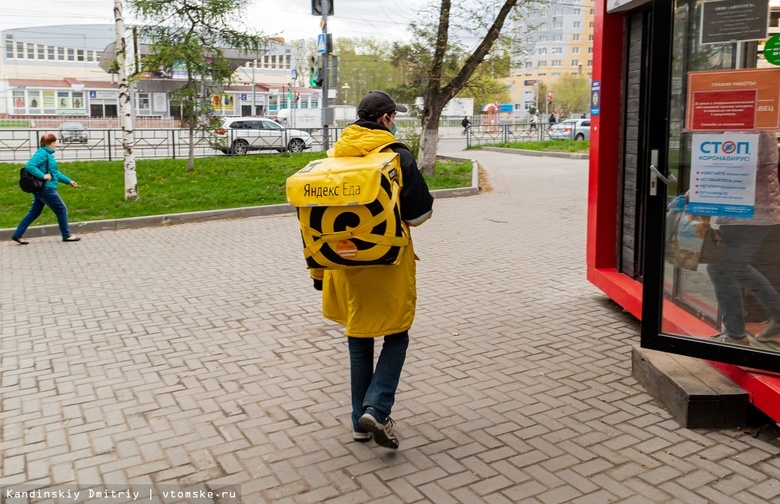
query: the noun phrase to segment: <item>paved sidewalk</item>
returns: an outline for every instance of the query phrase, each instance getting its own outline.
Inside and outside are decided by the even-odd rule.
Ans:
[[[492,193],[436,201],[433,219],[414,231],[418,263],[419,310],[394,413],[402,448],[397,452],[350,440],[346,341],[339,326],[323,319],[303,262],[295,218],[291,214],[86,234],[80,243],[62,244],[56,236],[34,238],[28,247],[0,242],[0,488],[22,489],[56,486],[154,489],[154,502],[191,502],[163,498],[160,490],[173,483],[182,487],[238,488],[244,503],[605,503],[610,502],[757,503],[780,502],[780,445],[766,433],[753,437],[754,430],[685,430],[630,377],[630,347],[638,343],[638,324],[585,280],[585,233],[587,161],[473,152],[489,173]]]

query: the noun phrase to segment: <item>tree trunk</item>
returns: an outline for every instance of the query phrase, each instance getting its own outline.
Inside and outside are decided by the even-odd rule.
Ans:
[[[187,172],[194,172],[194,149],[195,141],[194,137],[195,131],[194,121],[194,117],[191,117],[189,124],[189,152],[188,161]]]
[[[439,137],[438,132],[440,120],[441,108],[433,107],[424,111],[422,129],[420,140],[420,148],[418,158],[418,166],[424,175],[434,175],[438,143]]]
[[[116,46],[115,51],[119,82],[119,100],[122,131],[122,141],[124,153],[124,174],[125,200],[134,200],[138,199],[137,175],[133,150],[134,136],[132,117],[132,106],[126,68],[127,62],[127,49],[122,9],[122,0],[114,0],[115,29],[116,37]]]

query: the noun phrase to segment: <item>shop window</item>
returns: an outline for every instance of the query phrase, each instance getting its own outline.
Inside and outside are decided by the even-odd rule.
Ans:
[[[13,101],[14,113],[21,114],[26,112],[25,107],[26,109],[26,99],[24,91],[13,91]]]
[[[84,99],[83,97],[83,93],[79,92],[75,92],[71,94],[73,99],[72,101],[73,105],[73,108],[79,109],[83,109],[85,105]]]
[[[29,103],[29,113],[40,113],[42,105],[40,93],[39,91],[31,91],[28,93]]]

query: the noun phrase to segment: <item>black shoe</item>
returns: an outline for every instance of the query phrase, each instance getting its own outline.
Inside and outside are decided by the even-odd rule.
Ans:
[[[16,237],[13,237],[10,239],[20,245],[25,245],[29,244],[29,242]]]
[[[72,235],[68,237],[63,239],[62,241],[65,242],[75,242],[80,241],[81,238],[77,236],[72,236]]]
[[[398,449],[400,445],[398,438],[393,433],[394,424],[393,420],[388,417],[386,423],[382,424],[368,411],[357,421],[360,427],[373,435],[374,439],[378,445],[392,449]]]

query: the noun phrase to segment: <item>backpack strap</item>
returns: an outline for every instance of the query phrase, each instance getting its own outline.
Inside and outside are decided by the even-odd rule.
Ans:
[[[395,141],[393,142],[388,142],[390,143],[383,144],[370,151],[370,153],[376,153],[380,152],[389,147],[394,146],[398,146],[403,148],[411,152],[411,151],[408,146],[401,142]]]

